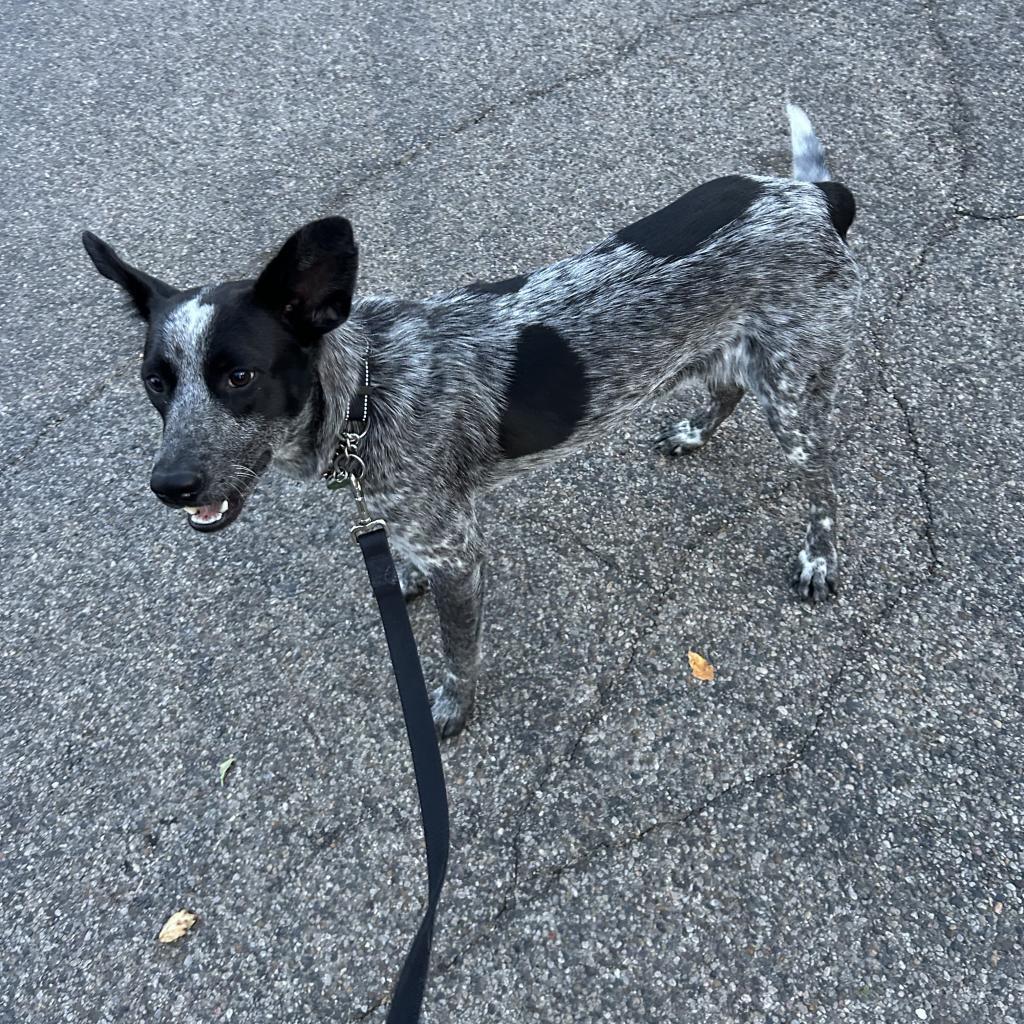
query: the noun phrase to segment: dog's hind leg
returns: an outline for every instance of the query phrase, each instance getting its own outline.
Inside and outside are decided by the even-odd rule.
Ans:
[[[752,386],[767,416],[770,427],[781,445],[787,459],[800,472],[808,505],[805,541],[792,568],[791,585],[798,598],[815,602],[825,601],[838,590],[838,556],[836,543],[837,502],[832,469],[832,433],[830,419],[836,383],[835,367],[830,364],[803,378],[803,387],[798,382],[799,375],[789,376],[778,370],[755,377]]]
[[[744,394],[743,389],[735,385],[715,383],[709,385],[710,403],[697,414],[676,423],[657,439],[657,448],[662,454],[671,457],[693,452],[704,446],[717,429],[732,413]]]

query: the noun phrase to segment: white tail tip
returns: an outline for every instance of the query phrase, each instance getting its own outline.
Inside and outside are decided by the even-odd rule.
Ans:
[[[821,182],[830,180],[831,175],[827,165],[824,149],[816,134],[808,117],[802,108],[787,101],[786,109],[789,120],[792,146],[792,165],[793,177],[798,180],[810,182]]]

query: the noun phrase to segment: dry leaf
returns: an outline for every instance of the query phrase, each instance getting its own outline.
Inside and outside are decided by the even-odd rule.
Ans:
[[[158,936],[158,940],[162,943],[170,943],[176,941],[188,932],[197,922],[197,916],[187,910],[180,910],[171,916],[164,924]]]
[[[715,670],[714,666],[699,654],[691,650],[688,654],[689,663],[693,676],[697,679],[705,681],[712,681],[715,677]]]

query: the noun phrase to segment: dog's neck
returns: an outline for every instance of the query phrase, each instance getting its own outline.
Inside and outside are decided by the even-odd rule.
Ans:
[[[415,430],[415,398],[427,370],[420,352],[403,353],[401,343],[387,334],[383,325],[392,318],[386,314],[399,305],[410,305],[399,300],[374,298],[356,301],[348,321],[319,340],[312,394],[280,450],[275,452],[274,465],[289,475],[307,479],[315,478],[327,469],[336,450],[354,396],[363,385],[367,353],[370,367],[370,398],[368,432],[361,449],[367,464],[368,487],[381,486],[391,474],[394,462],[402,456],[403,440]]]
[[[372,338],[367,325],[355,310],[347,322],[321,339],[314,390],[312,398],[319,411],[314,437],[310,438],[316,450],[319,471],[323,471],[329,465],[341,435],[343,427],[349,416],[350,406],[359,388],[364,384],[365,361],[372,346]]]

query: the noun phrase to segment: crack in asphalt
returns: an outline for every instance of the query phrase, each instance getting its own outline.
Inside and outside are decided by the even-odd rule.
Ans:
[[[712,11],[683,12],[675,11],[617,43],[591,64],[569,71],[552,81],[529,88],[480,109],[456,122],[445,131],[415,144],[396,157],[370,170],[346,188],[338,191],[333,198],[333,204],[351,200],[366,188],[438,149],[472,128],[514,111],[524,109],[571,86],[603,77],[640,52],[650,43],[656,42],[661,34],[674,26],[699,21],[715,20],[770,6],[769,0],[748,0],[730,7]]]
[[[893,366],[882,339],[881,327],[899,313],[911,292],[919,283],[935,250],[957,231],[964,218],[985,222],[1024,221],[1024,212],[992,213],[956,202],[923,243],[911,263],[903,283],[896,294],[883,321],[877,325],[869,325],[867,332],[879,363],[878,377],[882,387],[899,410],[918,477],[918,490],[925,512],[924,536],[929,551],[928,572],[933,575],[941,569],[942,559],[936,536],[935,504],[932,493],[932,469],[925,453],[916,417],[905,394],[893,382]],[[968,136],[974,119],[957,72],[958,62],[956,51],[942,24],[937,0],[923,0],[922,6],[928,26],[940,51],[948,84],[949,128],[960,154],[956,190],[961,192],[974,163]]]
[[[903,598],[902,594],[889,598],[875,618],[862,630],[853,647],[845,651],[838,667],[832,676],[815,711],[813,722],[792,753],[783,763],[748,777],[737,779],[707,797],[682,815],[660,820],[618,842],[600,841],[583,857],[534,874],[530,881],[546,876],[540,889],[524,897],[521,891],[522,839],[529,813],[541,793],[550,787],[557,774],[561,777],[575,762],[580,746],[607,707],[613,688],[626,678],[645,642],[653,633],[663,618],[667,604],[660,607],[637,642],[622,671],[587,717],[566,754],[549,760],[537,781],[531,788],[531,794],[516,811],[517,826],[512,839],[511,885],[494,915],[476,929],[463,945],[435,970],[438,975],[449,973],[466,955],[493,935],[512,911],[535,903],[546,896],[562,877],[570,871],[587,867],[602,852],[614,852],[643,842],[649,835],[663,828],[683,826],[738,790],[748,787],[754,790],[763,784],[788,774],[804,761],[832,708],[840,684],[850,664],[863,650],[870,638],[890,617]],[[916,587],[906,593],[908,599],[916,593],[932,574],[930,565]]]
[[[372,999],[365,1010],[356,1012],[356,1014],[349,1017],[350,1024],[355,1024],[366,1020],[380,1008],[389,999],[390,991],[379,994]]]
[[[956,215],[984,222],[1024,222],[1024,211],[1018,212],[996,213],[975,209],[969,209],[961,207],[954,207],[953,211]]]
[[[618,840],[601,840],[575,859],[535,873],[530,881],[541,880],[540,886],[530,894],[515,893],[483,927],[452,956],[437,968],[437,975],[446,974],[505,925],[505,920],[513,910],[532,905],[547,897],[566,874],[589,868],[598,857],[640,845],[652,835],[663,830],[682,828],[740,791],[757,792],[767,785],[793,773],[807,758],[833,709],[837,694],[850,667],[861,658],[870,641],[883,629],[898,607],[918,595],[932,580],[931,573],[923,572],[915,585],[904,593],[892,595],[872,621],[861,632],[855,644],[845,652],[837,668],[831,677],[816,711],[813,723],[789,757],[782,763],[750,776],[734,780],[702,800],[682,814],[659,820]]]
[[[937,0],[923,0],[922,6],[928,27],[935,40],[943,62],[943,68],[949,87],[948,97],[951,110],[949,117],[950,129],[956,144],[959,161],[959,176],[962,180],[974,166],[973,152],[968,139],[969,130],[974,120],[957,72],[958,64],[954,46],[947,35],[941,21]]]
[[[522,856],[522,835],[532,809],[541,793],[549,787],[558,768],[570,766],[583,739],[599,718],[607,706],[611,692],[617,684],[626,678],[644,642],[655,630],[663,615],[666,606],[662,604],[636,641],[630,655],[618,676],[606,687],[599,687],[598,700],[582,725],[579,732],[564,754],[552,757],[547,761],[538,778],[530,787],[530,791],[515,812],[517,824],[511,840],[510,885],[499,906],[491,918],[476,927],[458,951],[437,967],[435,973],[441,976],[453,969],[468,951],[481,943],[496,930],[503,918],[517,907]]]
[[[575,737],[562,754],[553,756],[548,760],[535,783],[531,784],[530,793],[523,801],[515,813],[519,823],[512,837],[512,862],[510,891],[503,898],[498,914],[506,912],[515,902],[521,859],[521,841],[527,815],[536,803],[538,793],[551,784],[559,768],[567,770],[574,764],[583,743],[611,702],[614,691],[627,679],[641,651],[663,620],[669,604],[663,603],[655,612],[636,641],[625,664],[615,678],[604,685],[598,683],[597,701],[583,721]],[[698,549],[702,544],[736,528],[736,515],[726,523],[718,522],[680,546],[679,550],[690,552]],[[631,582],[638,582],[643,578],[626,572],[615,563],[598,557],[587,543],[576,537],[576,544]],[[747,506],[740,514],[753,512],[753,506]]]
[[[925,514],[923,534],[929,553],[927,571],[932,575],[938,573],[942,565],[942,556],[937,539],[935,503],[932,493],[932,468],[927,458],[915,415],[906,395],[893,382],[897,377],[882,338],[882,328],[893,320],[903,307],[912,291],[924,277],[930,258],[938,247],[956,233],[960,223],[952,219],[949,215],[940,220],[918,250],[908,269],[903,282],[879,324],[868,324],[867,333],[878,362],[877,376],[881,387],[898,409],[910,448],[912,462],[918,477],[917,489]]]
[[[936,537],[936,518],[932,492],[931,466],[924,455],[922,443],[915,418],[904,395],[893,389],[892,396],[902,415],[907,436],[910,443],[913,461],[919,476],[918,492],[923,503],[925,514],[924,534],[929,553],[928,571],[933,574],[938,572],[942,561]]]
[[[510,885],[492,917],[476,927],[460,949],[435,970],[441,975],[452,969],[466,951],[493,931],[498,922],[516,906],[522,857],[522,835],[530,812],[537,802],[538,794],[545,791],[575,763],[580,748],[588,735],[611,703],[614,692],[628,676],[645,644],[661,623],[668,605],[662,603],[639,636],[620,672],[606,685],[598,685],[597,699],[581,724],[575,737],[562,752],[549,758],[514,813],[517,824],[511,839]],[[737,518],[755,511],[758,505],[745,505],[726,522],[717,522],[678,545],[677,552],[691,552],[697,550],[706,542],[737,528]],[[571,542],[627,581],[635,583],[644,581],[642,574],[632,574],[608,557],[603,557],[580,537],[574,537]],[[788,479],[779,489],[780,495],[787,490],[793,479]]]
[[[577,546],[608,569],[620,576],[628,576],[623,567],[615,559],[601,551],[594,548],[581,537],[575,537],[575,542]]]

